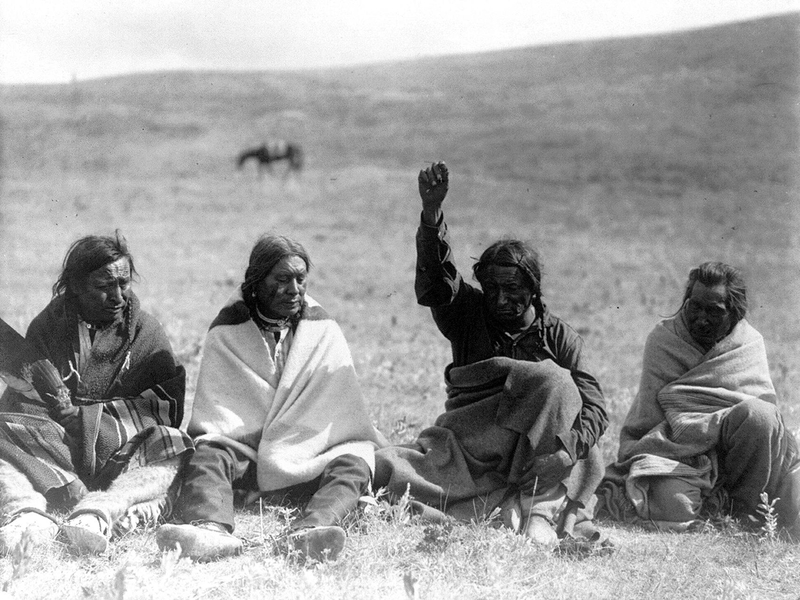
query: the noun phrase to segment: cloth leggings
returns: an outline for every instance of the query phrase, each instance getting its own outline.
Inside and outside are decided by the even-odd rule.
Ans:
[[[766,492],[771,500],[781,497],[777,505],[780,520],[788,526],[797,521],[800,508],[800,458],[793,434],[786,429],[776,406],[758,399],[741,401],[723,418],[719,441],[716,447],[719,470],[718,484],[728,492],[730,502],[729,511],[736,516],[757,516],[761,493]],[[659,476],[653,478],[649,485],[650,509],[649,518],[656,520],[673,520],[690,521],[699,514],[703,501],[700,487],[676,477]]]
[[[201,521],[212,521],[225,526],[231,533],[234,529],[234,490],[257,490],[256,463],[234,449],[214,442],[198,441],[194,454],[187,465],[176,509],[177,518],[186,523]],[[306,503],[299,516],[292,523],[291,530],[336,524],[357,506],[358,500],[368,489],[370,478],[370,469],[366,461],[353,455],[343,455],[333,459],[318,477],[308,482],[273,492],[269,492],[269,497],[289,500],[296,504]]]
[[[717,447],[723,486],[728,490],[732,501],[734,513],[756,515],[761,493],[766,491],[772,501],[779,495],[789,472],[796,470],[800,458],[793,434],[785,428],[782,418],[776,406],[766,402],[755,399],[738,403],[723,420],[720,442]],[[792,511],[796,515],[800,507],[783,505],[783,512]]]

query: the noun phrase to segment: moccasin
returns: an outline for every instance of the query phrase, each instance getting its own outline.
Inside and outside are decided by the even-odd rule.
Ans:
[[[191,524],[166,524],[159,527],[156,533],[156,543],[161,550],[173,550],[179,547],[182,556],[186,556],[198,562],[205,562],[242,554],[243,545],[241,540],[227,531],[226,527],[214,522],[207,521]]]
[[[339,526],[318,526],[291,532],[286,537],[287,550],[296,552],[300,558],[317,562],[334,561],[338,558],[344,547],[346,539],[346,532]]]
[[[96,510],[87,510],[73,513],[61,527],[61,533],[71,550],[80,554],[99,554],[106,551],[111,537],[111,529],[108,515]]]
[[[51,516],[37,510],[22,510],[8,517],[0,528],[0,555],[4,555],[13,551],[25,537],[31,545],[38,546],[46,545],[54,540],[59,530],[58,524]]]

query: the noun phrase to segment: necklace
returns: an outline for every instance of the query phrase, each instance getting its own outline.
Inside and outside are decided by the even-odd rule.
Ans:
[[[257,318],[256,323],[259,328],[260,329],[274,333],[290,328],[291,318],[287,317],[279,319],[274,319],[264,316],[258,308],[256,307]]]

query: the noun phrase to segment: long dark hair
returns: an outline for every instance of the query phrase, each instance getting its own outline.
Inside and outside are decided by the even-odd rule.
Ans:
[[[103,236],[89,235],[76,240],[69,248],[64,259],[61,272],[52,288],[53,297],[60,295],[70,296],[74,294],[76,287],[84,281],[91,272],[124,257],[128,260],[132,277],[138,274],[134,265],[134,260],[128,248],[127,242],[120,230],[116,230],[114,236]]]
[[[706,286],[724,285],[727,291],[725,304],[732,317],[732,326],[742,320],[746,315],[748,307],[746,285],[742,274],[740,270],[726,263],[709,261],[704,263],[690,271],[683,299],[682,306],[691,296],[694,283],[699,282]]]
[[[312,264],[308,253],[300,243],[282,235],[266,234],[261,236],[254,246],[251,252],[243,283],[241,285],[242,296],[245,303],[252,312],[256,309],[256,290],[258,285],[284,257],[298,256],[304,261],[307,271],[310,271]]]
[[[495,242],[487,248],[473,266],[473,273],[476,280],[483,286],[483,280],[486,270],[490,266],[509,266],[518,268],[524,280],[533,294],[533,304],[540,319],[544,314],[544,307],[542,301],[541,283],[542,275],[541,261],[538,252],[531,246],[523,241],[515,239],[503,239]]]

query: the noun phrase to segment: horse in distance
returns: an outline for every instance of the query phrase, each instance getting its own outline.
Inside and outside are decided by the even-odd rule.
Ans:
[[[248,149],[239,154],[237,161],[237,166],[240,170],[244,167],[245,163],[252,159],[256,160],[259,176],[264,168],[271,173],[272,167],[272,163],[285,161],[287,165],[286,175],[291,171],[300,171],[303,165],[303,156],[301,147],[298,144],[287,142],[283,140],[279,140],[263,144],[259,147]]]

